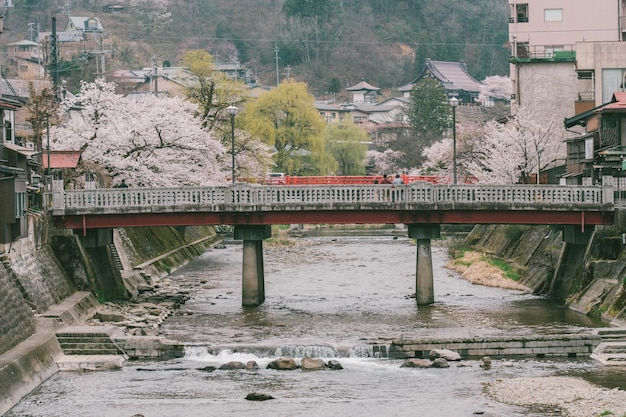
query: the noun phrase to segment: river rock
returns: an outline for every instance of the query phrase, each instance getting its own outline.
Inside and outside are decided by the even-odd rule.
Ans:
[[[296,362],[293,358],[287,357],[280,357],[268,363],[267,369],[284,370],[293,370],[299,368]]]
[[[429,352],[429,357],[432,361],[438,358],[443,358],[448,361],[460,361],[462,356],[458,353],[451,350],[443,349],[434,349]]]
[[[400,367],[415,368],[429,368],[433,365],[430,361],[423,359],[412,358],[406,360],[402,363]]]
[[[217,368],[214,366],[206,366],[202,368],[197,368],[197,370],[204,372],[214,372]]]
[[[250,360],[252,361],[248,361],[245,366],[245,369],[249,371],[254,371],[259,370],[259,366],[257,362]]]
[[[327,367],[326,366],[325,362],[321,359],[314,359],[310,357],[303,357],[301,361],[301,366],[302,370],[308,370],[312,371],[317,370],[323,370]]]
[[[246,400],[255,401],[264,401],[274,399],[271,395],[262,393],[252,392],[254,393],[249,393],[245,398]]]
[[[237,361],[231,361],[229,362],[224,364],[219,367],[220,370],[232,370],[245,369],[245,364],[241,362]]]
[[[123,313],[115,311],[98,310],[95,314],[94,318],[103,322],[121,322],[125,320],[125,317]]]
[[[342,370],[344,369],[340,362],[336,360],[332,359],[328,361],[326,365],[329,369],[334,370]]]
[[[492,362],[490,357],[486,356],[482,358],[481,359],[479,362],[479,366],[484,369],[490,369],[492,365]]]
[[[441,357],[435,359],[432,364],[432,367],[437,368],[449,368],[450,366],[448,362],[445,358]]]

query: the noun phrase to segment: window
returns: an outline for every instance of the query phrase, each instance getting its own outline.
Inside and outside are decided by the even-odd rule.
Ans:
[[[21,218],[25,216],[26,208],[26,193],[22,192],[17,192],[19,193],[15,193],[15,218],[17,219]]]
[[[544,20],[547,22],[558,22],[563,21],[563,9],[545,9],[544,12]]]
[[[615,68],[613,69],[602,69],[602,103],[608,103],[612,98],[613,94],[617,91],[625,91],[626,87],[624,82],[626,77],[626,68]]]
[[[527,22],[529,21],[528,16],[528,4],[518,4],[517,3],[516,8],[517,21],[521,23]]]
[[[545,46],[545,56],[546,58],[550,58],[558,56],[558,52],[560,52],[564,51],[564,46],[560,45],[552,45],[550,46]]]

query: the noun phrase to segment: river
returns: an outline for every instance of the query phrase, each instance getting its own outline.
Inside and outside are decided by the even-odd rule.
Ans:
[[[108,372],[60,373],[49,379],[4,417],[129,417],[139,413],[146,417],[203,416],[463,416],[549,416],[553,410],[526,409],[497,402],[483,395],[482,385],[498,378],[525,376],[576,375],[608,387],[626,388],[626,372],[605,369],[588,358],[497,360],[489,371],[480,368],[477,361],[465,361],[467,368],[454,365],[447,369],[422,369],[400,368],[402,361],[376,357],[367,341],[397,338],[448,337],[576,331],[603,325],[546,299],[521,292],[472,285],[445,267],[447,252],[443,246],[432,247],[436,304],[417,308],[414,297],[416,247],[407,238],[380,237],[303,238],[298,245],[264,245],[266,302],[258,308],[241,307],[241,244],[227,244],[225,248],[212,250],[170,275],[179,285],[192,290],[192,297],[183,308],[194,314],[169,317],[161,329],[163,335],[186,343],[186,357],[167,361],[129,361],[121,370]],[[311,372],[266,370],[269,361],[282,355],[300,358],[305,355],[339,360],[344,370]],[[203,371],[205,366],[218,366],[232,360],[255,360],[261,368],[256,371]],[[274,401],[256,402],[244,400],[250,391],[273,395]]]

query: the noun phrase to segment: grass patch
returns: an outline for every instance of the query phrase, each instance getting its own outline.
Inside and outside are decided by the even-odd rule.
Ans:
[[[514,281],[518,281],[520,278],[519,274],[506,262],[499,259],[492,258],[486,257],[488,256],[483,256],[482,260],[499,269],[502,271],[505,277]]]
[[[465,244],[464,239],[453,239],[449,241],[448,248],[448,253],[451,258],[456,260],[464,257],[465,253],[470,249]]]
[[[264,240],[264,244],[266,244],[269,246],[289,246],[294,244],[293,238],[290,238],[288,233],[290,229],[290,225],[272,225],[272,237],[268,238]]]

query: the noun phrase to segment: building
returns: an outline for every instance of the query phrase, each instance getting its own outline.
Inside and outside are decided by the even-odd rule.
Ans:
[[[373,104],[377,102],[380,95],[380,88],[375,87],[368,83],[363,79],[360,82],[352,86],[346,88],[347,91],[352,93],[352,104],[359,104],[364,103]]]
[[[532,108],[534,121],[544,124],[562,120],[569,120],[554,134],[567,143],[567,171],[561,182],[584,182],[598,177],[600,168],[594,173],[595,154],[608,145],[591,139],[592,134],[579,123],[571,122],[582,114],[596,115],[602,105],[615,99],[614,93],[623,90],[623,79],[626,66],[625,50],[626,28],[624,19],[626,4],[623,0],[529,0],[523,1],[509,0],[510,77],[513,84],[513,94],[511,104],[512,114],[520,107]]]
[[[21,78],[26,79],[39,79],[43,78],[45,74],[44,67],[38,44],[34,42],[26,40],[22,40],[7,45],[8,58],[9,60],[8,67],[16,69],[16,75]]]
[[[185,67],[159,66],[153,66],[135,70],[119,70],[114,72],[109,80],[117,84],[118,94],[129,94],[135,92],[157,92],[161,95],[180,97],[184,97],[188,88],[197,85],[197,76]],[[232,64],[215,64],[216,71],[223,72],[227,77],[245,82],[251,88],[257,86],[251,75],[251,72],[237,63]]]
[[[0,142],[0,194],[3,198],[0,198],[0,247],[26,236],[28,232],[27,227],[28,191],[31,157],[38,152],[14,144],[8,141]]]
[[[481,90],[482,83],[471,76],[464,61],[455,62],[437,61],[426,59],[422,72],[413,81],[397,89],[402,93],[404,97],[408,98],[413,87],[416,83],[425,78],[431,78],[437,80],[444,88],[448,97],[455,97],[460,100],[463,104],[472,105],[481,104],[477,101]]]
[[[513,83],[514,99],[512,103],[513,111],[516,106],[537,105],[536,100],[542,101],[544,96],[553,98],[540,107],[562,107],[564,102],[571,103],[569,116],[574,112],[574,101],[595,101],[585,104],[588,109],[600,104],[602,99],[591,92],[591,88],[579,88],[575,79],[590,80],[593,75],[589,70],[595,68],[593,47],[588,43],[605,42],[618,42],[626,39],[626,25],[622,22],[626,9],[626,2],[611,0],[529,0],[523,1],[509,0],[510,13],[509,22],[509,39],[511,47],[510,70],[510,77]],[[586,63],[580,68],[578,59],[581,53],[585,54]],[[606,101],[610,100],[612,92],[603,96]],[[559,105],[555,106],[555,100],[559,100]],[[581,50],[583,43],[588,44]],[[571,91],[575,84],[576,91]],[[563,97],[563,92],[569,96]],[[554,88],[550,89],[550,82]],[[532,89],[533,84],[538,86]]]

